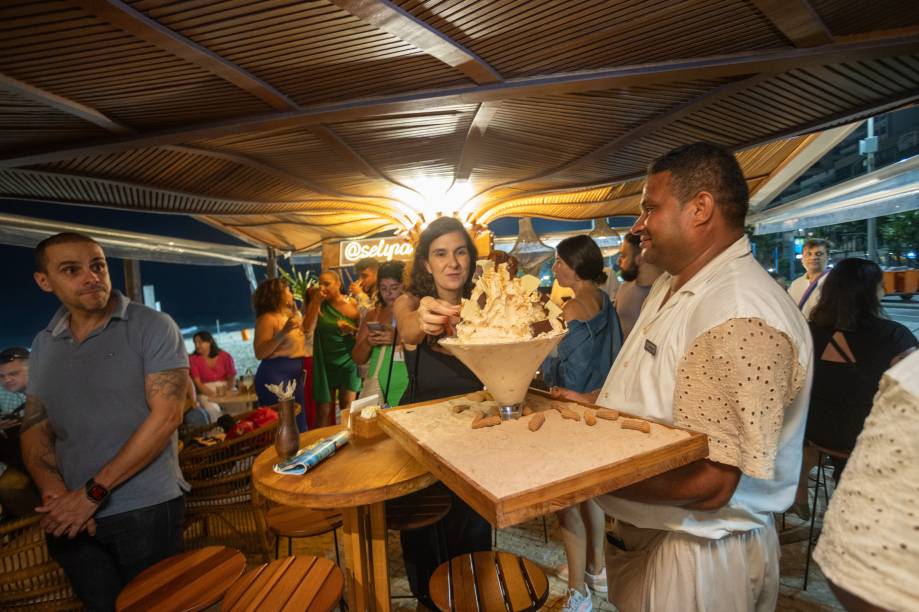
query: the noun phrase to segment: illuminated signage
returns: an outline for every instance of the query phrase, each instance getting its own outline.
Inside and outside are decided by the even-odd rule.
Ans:
[[[408,260],[412,258],[413,252],[413,245],[401,239],[402,238],[392,238],[385,238],[345,241],[340,243],[339,266],[351,266],[360,259],[370,257],[381,261],[400,260]]]

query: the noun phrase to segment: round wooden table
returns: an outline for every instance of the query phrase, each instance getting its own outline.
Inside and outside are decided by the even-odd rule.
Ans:
[[[231,586],[243,573],[246,561],[242,553],[234,549],[221,546],[210,546],[170,557],[141,572],[119,594],[116,601],[116,609],[120,612],[132,612],[146,610],[156,610],[160,612],[191,612],[205,609],[220,600]]]
[[[436,478],[388,436],[368,442],[353,439],[336,453],[303,476],[281,475],[272,471],[279,458],[273,448],[266,449],[253,463],[253,484],[260,494],[281,504],[320,509],[341,509],[343,517],[344,568],[347,601],[351,610],[386,612],[390,610],[385,501],[417,491],[436,482]],[[300,439],[301,448],[341,430],[341,425],[304,432]]]

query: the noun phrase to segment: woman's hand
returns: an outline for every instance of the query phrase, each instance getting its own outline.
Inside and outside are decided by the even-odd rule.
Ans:
[[[284,336],[300,326],[301,322],[299,318],[291,316],[287,320],[284,325],[281,329],[281,332]]]
[[[455,326],[459,321],[460,306],[432,297],[426,296],[420,300],[417,310],[422,331],[428,335],[439,336],[447,332],[450,336]]]
[[[576,392],[568,389],[557,387],[551,387],[549,392],[551,397],[554,399],[558,399],[576,401],[589,404],[595,404],[601,390],[600,388],[593,391],[582,393]]]
[[[368,341],[370,345],[375,346],[381,346],[379,345],[387,346],[391,344],[393,340],[393,330],[388,328],[380,331],[372,331],[368,336]]]

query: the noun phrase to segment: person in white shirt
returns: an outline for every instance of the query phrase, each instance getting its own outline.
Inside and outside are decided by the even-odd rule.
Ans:
[[[554,396],[585,400],[659,422],[687,428],[709,435],[709,457],[596,498],[603,511],[615,518],[624,550],[608,551],[609,600],[623,612],[667,610],[699,611],[775,610],[779,584],[779,549],[772,514],[790,507],[797,483],[812,370],[812,345],[806,322],[789,299],[753,257],[743,226],[748,206],[748,188],[735,157],[726,149],[706,142],[678,147],[651,164],[642,197],[641,215],[630,230],[639,236],[643,258],[666,272],[656,281],[631,332],[617,358],[601,391],[585,394],[553,389]]]
[[[805,270],[805,274],[795,279],[789,286],[787,291],[808,320],[810,313],[819,301],[821,287],[828,271],[829,245],[824,239],[810,238],[803,243],[801,263]]]
[[[624,281],[620,286],[615,299],[615,306],[622,327],[623,337],[627,338],[637,318],[654,282],[664,271],[643,259],[641,252],[639,236],[628,232],[623,238],[618,263],[620,270],[620,275]]]

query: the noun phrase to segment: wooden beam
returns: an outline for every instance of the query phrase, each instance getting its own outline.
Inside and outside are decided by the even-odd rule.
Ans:
[[[57,95],[6,75],[0,73],[0,88],[9,92],[80,118],[116,134],[123,135],[136,134],[133,129],[114,120],[97,110],[70,99]]]
[[[119,0],[73,0],[73,3],[92,14],[151,44],[210,72],[258,98],[276,110],[281,111],[290,111],[298,108],[297,104],[274,87],[217,54],[169,29]]]
[[[482,102],[476,109],[474,117],[470,124],[459,160],[454,173],[454,180],[467,180],[471,174],[480,152],[482,142],[488,126],[500,106],[501,102]]]
[[[752,0],[752,2],[775,27],[796,47],[802,48],[833,44],[833,37],[823,22],[807,0]]]
[[[331,0],[331,2],[349,13],[398,38],[414,46],[427,54],[460,71],[477,84],[497,83],[502,80],[500,74],[490,65],[471,51],[388,0]]]
[[[813,134],[797,147],[795,152],[769,174],[750,195],[749,213],[752,214],[763,209],[802,174],[855,130],[862,125],[863,121],[859,121]]]
[[[497,189],[546,179],[607,158],[631,144],[647,137],[657,131],[734,94],[750,88],[768,79],[772,75],[758,75],[745,79],[737,80],[717,87],[694,99],[670,109],[647,121],[641,123],[625,133],[597,148],[581,156],[541,173],[522,178],[493,185],[479,192],[469,201],[473,202],[484,195]]]
[[[782,72],[799,68],[919,52],[919,36],[848,44],[837,44],[807,49],[783,49],[581,72],[521,78],[488,85],[455,87],[309,106],[301,110],[242,118],[184,127],[78,146],[44,148],[0,159],[0,167],[35,164],[113,152],[174,144],[195,140],[215,138],[250,131],[273,130],[362,119],[370,116],[427,111],[433,108],[530,96],[550,95],[652,85],[681,80],[721,78],[767,72]]]
[[[369,178],[383,178],[381,171],[359,154],[342,138],[329,127],[322,125],[310,126],[310,132],[322,142],[334,150],[342,157],[350,160],[359,170],[363,175]]]

